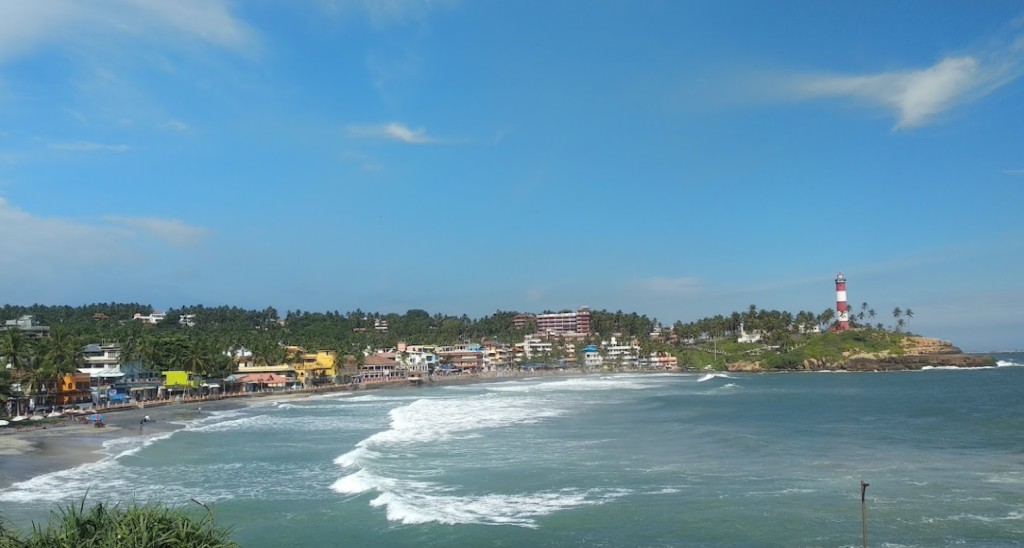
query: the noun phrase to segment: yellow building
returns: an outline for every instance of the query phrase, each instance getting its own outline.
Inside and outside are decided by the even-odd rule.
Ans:
[[[302,352],[294,364],[294,370],[299,381],[305,385],[326,384],[332,383],[337,374],[336,365],[336,353],[333,351],[318,351],[314,352]]]
[[[165,378],[164,383],[164,387],[175,391],[187,388],[197,388],[199,384],[198,380],[194,378],[186,371],[165,371],[161,373]]]

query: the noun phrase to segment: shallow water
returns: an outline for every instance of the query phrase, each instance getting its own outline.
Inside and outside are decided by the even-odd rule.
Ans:
[[[937,370],[900,373],[813,373],[757,375],[623,375],[536,379],[338,395],[278,403],[264,401],[247,408],[210,414],[176,432],[109,441],[102,462],[35,478],[0,492],[4,516],[18,523],[43,519],[56,502],[77,500],[88,490],[90,500],[158,500],[184,505],[193,497],[215,508],[217,521],[234,525],[236,538],[247,546],[367,545],[628,546],[737,545],[852,546],[861,544],[859,482],[865,480],[871,545],[929,546],[955,544],[1003,546],[1024,540],[1024,366],[967,371]],[[1024,363],[1024,355],[1004,355],[1003,364]]]

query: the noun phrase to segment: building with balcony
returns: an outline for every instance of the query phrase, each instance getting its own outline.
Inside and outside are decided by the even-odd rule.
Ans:
[[[580,335],[585,336],[591,333],[590,322],[590,311],[588,307],[581,307],[575,312],[569,312],[538,314],[535,318],[537,332],[546,335],[560,336],[565,335]],[[514,321],[516,326],[521,327],[518,315]],[[522,323],[522,327],[526,325],[527,320]]]

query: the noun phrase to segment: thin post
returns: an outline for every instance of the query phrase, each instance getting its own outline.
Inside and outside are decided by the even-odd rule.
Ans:
[[[862,540],[864,548],[868,548],[867,533],[866,508],[865,498],[866,490],[869,484],[862,480],[860,483],[861,499],[862,527]]]

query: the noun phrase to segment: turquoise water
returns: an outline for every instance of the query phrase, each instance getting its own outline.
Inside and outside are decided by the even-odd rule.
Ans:
[[[1024,366],[986,369],[875,373],[617,375],[515,380],[496,383],[337,394],[312,399],[262,403],[205,417],[176,432],[108,442],[104,461],[32,479],[0,492],[3,514],[16,522],[42,518],[55,502],[76,500],[88,489],[90,500],[158,500],[184,505],[193,497],[215,508],[217,522],[234,525],[236,538],[247,546],[414,546],[666,546],[713,545],[856,546],[861,545],[860,480],[867,481],[869,540],[873,546],[1020,545],[1024,536]],[[1024,363],[1020,354],[999,356],[1003,364]]]

